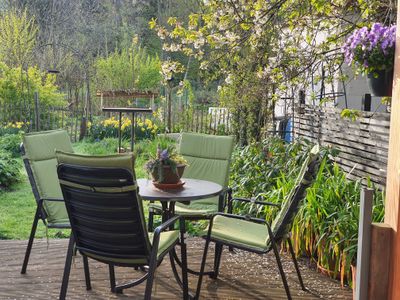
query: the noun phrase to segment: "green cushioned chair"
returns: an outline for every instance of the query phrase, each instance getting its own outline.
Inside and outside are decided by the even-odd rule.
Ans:
[[[228,183],[230,163],[234,144],[234,138],[230,136],[218,136],[194,133],[182,133],[179,149],[179,153],[187,160],[189,165],[185,169],[183,176],[185,178],[208,180],[219,184],[226,188]],[[175,208],[175,214],[183,216],[187,219],[197,220],[202,219],[209,219],[215,212],[222,212],[225,206],[226,194],[224,194],[219,197],[189,202],[191,204],[176,203]],[[162,205],[158,202],[149,204],[149,230],[152,230],[153,224],[153,215],[162,213]],[[224,189],[227,193],[230,190]]]
[[[83,257],[84,270],[87,290],[91,289],[88,257],[109,265],[111,289],[114,292],[122,292],[122,290],[139,284],[147,279],[144,299],[151,299],[152,285],[156,268],[161,262],[164,256],[172,251],[176,245],[180,243],[183,266],[182,271],[184,297],[187,293],[186,248],[184,243],[180,242],[178,230],[165,231],[181,218],[176,216],[155,229],[154,233],[148,234],[143,211],[142,201],[138,193],[134,170],[134,157],[130,154],[121,154],[106,156],[86,156],[57,151],[58,167],[57,166],[58,177],[71,225],[71,233],[60,294],[60,299],[65,299],[67,290],[73,253],[74,244]],[[142,268],[149,265],[147,274],[138,279],[116,287],[114,266]],[[184,221],[180,223],[182,232],[184,232]],[[179,278],[177,273],[173,269],[175,277]]]
[[[319,147],[315,146],[307,156],[300,170],[294,186],[283,202],[281,206],[273,203],[258,201],[253,199],[235,198],[232,201],[250,202],[258,205],[270,205],[280,207],[280,210],[274,219],[271,225],[263,219],[259,219],[248,216],[242,216],[230,214],[218,213],[213,216],[205,233],[206,243],[202,261],[196,296],[199,297],[205,265],[209,243],[214,242],[218,245],[224,245],[260,254],[264,254],[273,250],[288,299],[292,299],[290,293],[286,278],[282,266],[277,245],[283,240],[287,240],[288,242],[291,255],[302,289],[306,291],[298,266],[289,235],[293,220],[299,208],[301,201],[306,197],[306,190],[312,183],[319,168]],[[217,278],[220,264],[222,248],[214,262],[214,273],[212,278]]]
[[[26,273],[27,266],[37,226],[39,220],[41,218],[47,228],[70,228],[67,212],[64,204],[61,190],[57,178],[55,150],[56,148],[66,152],[73,152],[72,146],[68,134],[65,130],[52,130],[25,134],[23,138],[23,143],[21,146],[21,150],[25,167],[37,205],[36,211],[21,272],[22,274]]]

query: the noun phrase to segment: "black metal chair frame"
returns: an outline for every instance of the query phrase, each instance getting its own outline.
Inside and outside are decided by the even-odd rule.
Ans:
[[[182,241],[184,237],[181,236],[179,241],[168,248],[157,258],[157,250],[161,232],[168,229],[180,219],[180,224],[184,224],[179,216],[175,216],[156,228],[154,232],[153,249],[149,261],[148,269],[146,274],[138,279],[121,285],[116,286],[115,266],[139,268],[142,270],[146,270],[147,265],[139,264],[120,264],[112,263],[108,261],[98,260],[99,261],[109,265],[109,272],[111,292],[116,293],[122,293],[124,289],[133,287],[147,280],[144,299],[151,299],[151,295],[155,270],[160,265],[166,254],[171,254],[171,252],[178,243],[181,248],[181,252],[183,264],[182,271],[182,281],[177,283],[182,286],[184,295],[188,295],[188,286],[186,270],[184,266],[186,263],[186,244]],[[59,299],[62,300],[66,298],[67,291],[75,243],[75,239],[73,234],[71,234],[68,247],[62,282]],[[86,289],[90,290],[92,289],[89,268],[88,257],[80,251],[83,260]],[[182,235],[185,230],[184,225],[181,228]],[[174,270],[174,276],[176,276],[177,270]]]
[[[223,212],[228,205],[228,210],[232,208],[232,188],[226,188],[219,196],[218,208],[218,212]],[[175,263],[176,262],[178,266],[182,268],[182,263],[175,251],[172,251],[172,255],[170,257],[171,265],[174,271],[174,274],[177,274],[177,271]],[[185,221],[210,220],[214,215],[202,216],[188,216],[182,215],[182,219]],[[219,263],[216,259],[214,262],[214,267],[212,271],[204,272],[204,275],[208,275],[212,278],[217,278],[217,271]],[[162,202],[163,206],[162,221],[163,222],[171,216],[174,216],[174,210],[167,212],[167,216],[165,213],[166,207],[165,202]],[[153,219],[154,215],[160,215],[153,212],[149,212],[149,220],[148,226],[150,232],[153,226]],[[222,247],[218,244],[215,248],[215,258],[216,258],[221,256]],[[187,267],[187,273],[194,275],[199,276],[200,272]],[[229,247],[229,251],[233,251],[233,247]]]
[[[286,277],[283,269],[277,244],[281,241],[276,240],[272,231],[269,223],[262,219],[254,218],[246,216],[232,215],[234,214],[217,213],[211,218],[206,240],[205,249],[203,254],[199,278],[195,298],[199,298],[202,281],[203,276],[208,274],[204,271],[208,249],[210,242],[215,242],[218,250],[214,259],[214,275],[209,277],[215,279],[218,277],[223,247],[223,245],[230,247],[239,249],[258,254],[265,254],[273,250],[277,263],[279,271],[285,290],[288,299],[292,299]],[[211,237],[211,233],[214,217],[218,215],[250,221],[266,225],[270,239],[270,247],[263,251],[258,251],[238,244],[225,242],[221,243],[221,240],[214,239]],[[287,237],[287,240],[292,260],[294,264],[299,281],[302,290],[307,291],[307,289],[304,284],[293,248],[290,237]]]
[[[41,219],[46,227],[50,229],[70,229],[70,226],[66,224],[64,225],[49,225],[46,220],[47,216],[43,206],[43,202],[46,201],[64,202],[64,199],[48,198],[41,198],[38,191],[35,179],[33,175],[33,172],[29,162],[28,157],[23,159],[24,164],[32,190],[37,206],[35,213],[27,246],[21,271],[21,274],[25,274],[26,272],[33,243],[38,223],[39,219]],[[23,144],[21,144],[20,148],[22,155],[25,155],[25,149]]]
[[[73,178],[72,181],[81,182],[79,187],[73,187],[74,194],[80,194],[90,192],[97,193],[97,188],[102,187],[111,187],[109,178],[104,178],[100,175],[108,176],[106,174],[120,170],[130,175],[127,178],[121,177],[127,180],[128,184],[134,184],[133,179],[133,175],[128,169],[87,167],[81,167],[86,172],[97,172],[97,178],[102,178],[98,183],[93,186],[89,186],[88,178],[80,177],[78,166],[60,164],[57,169],[58,174],[66,205],[71,224],[71,234],[66,259],[60,295],[59,299],[63,300],[66,296],[68,285],[74,247],[79,251],[83,258],[86,287],[87,291],[91,289],[91,284],[88,260],[88,257],[109,265],[109,273],[110,277],[111,291],[115,293],[122,293],[123,290],[137,285],[147,280],[144,299],[151,299],[151,295],[155,271],[157,267],[162,261],[166,254],[171,254],[177,244],[181,247],[182,271],[182,280],[178,281],[183,290],[184,299],[188,299],[188,284],[186,264],[187,264],[186,245],[184,242],[185,222],[181,217],[177,216],[171,218],[156,228],[153,237],[153,242],[147,263],[125,263],[108,260],[107,257],[116,257],[122,259],[130,259],[135,258],[135,255],[117,254],[110,254],[110,252],[94,250],[97,247],[96,242],[90,242],[86,241],[82,243],[78,233],[82,231],[79,224],[75,224],[77,214],[73,212],[73,208],[69,202],[70,200],[63,181],[69,176],[63,173],[63,169],[70,169],[70,175],[73,174],[69,179]],[[140,278],[124,284],[116,285],[114,266],[139,268],[144,271],[148,268],[147,273]],[[180,222],[180,238],[160,254],[158,256],[158,248],[161,232],[172,228],[178,219]],[[119,176],[118,179],[111,182],[112,183],[120,182],[116,187],[123,187]],[[115,199],[119,197],[118,192],[112,194]],[[173,269],[175,278],[179,279],[179,275],[174,273],[177,271]],[[124,246],[112,245],[117,247],[122,250]],[[84,217],[91,222],[90,217]],[[97,257],[90,257],[90,254],[97,256]],[[127,198],[126,194],[120,197]],[[128,197],[134,201],[134,197]],[[106,237],[105,233],[102,238]],[[86,187],[87,189],[81,190]]]

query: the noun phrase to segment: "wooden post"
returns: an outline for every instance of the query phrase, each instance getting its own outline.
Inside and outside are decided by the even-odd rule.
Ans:
[[[134,146],[135,132],[135,112],[132,112],[131,119],[131,152],[135,151],[134,150]]]
[[[372,99],[371,94],[365,94],[362,99],[362,110],[365,111],[371,111],[371,101]]]
[[[396,45],[395,56],[393,89],[392,96],[389,147],[387,175],[385,213],[385,221],[392,229],[392,245],[388,245],[391,249],[390,269],[389,278],[389,286],[388,299],[396,300],[400,298],[400,239],[398,218],[400,210],[399,202],[400,198],[400,111],[400,26],[397,26],[396,39]],[[400,5],[397,5],[397,24],[400,24]],[[383,283],[383,277],[374,279]]]
[[[387,245],[391,245],[391,239],[392,231],[389,225],[382,223],[373,223],[371,227],[371,236],[370,259],[369,275],[368,294],[368,300],[384,299],[388,299],[388,283],[390,264],[390,255],[391,249]]]
[[[118,137],[118,153],[121,153],[121,145],[122,135],[121,131],[122,121],[122,112],[119,112],[119,120]]]
[[[373,189],[367,189],[363,188],[361,192],[360,216],[359,221],[357,260],[356,287],[356,300],[363,300],[367,299],[368,291],[368,286],[370,251],[370,247],[371,227],[372,217],[373,197],[374,193]]]
[[[39,96],[37,90],[35,93],[34,91],[34,95],[35,111],[35,129],[36,131],[40,131],[40,121],[39,100]]]

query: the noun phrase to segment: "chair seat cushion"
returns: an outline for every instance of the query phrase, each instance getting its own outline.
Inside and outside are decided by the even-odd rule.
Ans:
[[[64,130],[51,130],[49,131],[36,132],[24,134],[23,143],[25,151],[24,159],[27,159],[32,172],[39,195],[39,198],[43,199],[48,198],[54,198],[63,199],[63,197],[59,183],[57,173],[57,162],[55,154],[55,148],[67,152],[73,152],[73,150],[68,133]],[[44,201],[43,205],[47,216],[47,222],[50,224],[54,224],[69,223],[67,211],[64,202]]]
[[[247,220],[233,218],[226,216],[217,215],[214,219],[211,236],[213,239],[232,244],[249,249],[262,252],[269,250],[269,239],[267,226],[264,224],[255,223]],[[203,233],[203,235],[207,235],[208,227]]]
[[[179,230],[172,230],[174,231],[161,232],[157,255],[159,259],[163,253],[172,245],[178,240],[179,236]],[[93,254],[82,252],[87,256],[98,260],[117,263],[126,264],[142,264],[144,265],[148,263],[147,258],[124,259],[120,258],[111,258]],[[149,233],[149,237],[151,244],[153,241],[153,233]]]
[[[218,210],[218,204],[214,203],[207,202],[207,198],[206,200],[200,200],[194,201],[187,205],[182,203],[175,203],[175,213],[176,215],[200,217],[209,216],[217,212]],[[153,210],[158,212],[162,212],[162,206],[160,202],[149,203],[149,210]]]
[[[174,230],[170,231],[162,232],[160,236],[160,240],[158,248],[158,256],[159,256],[164,253],[167,249],[179,239],[179,230]],[[153,242],[153,232],[149,233],[149,238],[152,244]]]

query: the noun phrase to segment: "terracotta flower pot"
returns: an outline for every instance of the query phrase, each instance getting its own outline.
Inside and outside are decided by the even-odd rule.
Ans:
[[[391,70],[383,70],[377,71],[375,72],[377,76],[378,77],[374,76],[374,73],[370,73],[367,75],[367,79],[372,95],[380,97],[391,96],[392,96],[393,74],[393,69],[389,69]]]
[[[156,171],[152,173],[153,181],[160,183],[169,184],[175,184],[179,182],[181,177],[182,177],[185,167],[186,166],[182,164],[177,166],[177,171],[175,174],[169,165],[163,166],[163,180],[160,181],[158,172]]]

